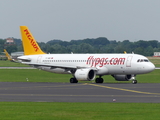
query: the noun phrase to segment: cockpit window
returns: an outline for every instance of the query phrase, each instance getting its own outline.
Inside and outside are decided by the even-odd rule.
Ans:
[[[145,59],[144,60],[145,62],[149,62],[149,60]]]
[[[149,60],[147,59],[138,59],[137,62],[149,62]]]

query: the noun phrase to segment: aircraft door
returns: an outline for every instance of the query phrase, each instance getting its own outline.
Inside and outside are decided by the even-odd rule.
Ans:
[[[37,61],[37,63],[41,63],[41,60],[42,56],[38,56]]]
[[[128,56],[126,64],[126,67],[131,67],[131,61],[133,56]]]

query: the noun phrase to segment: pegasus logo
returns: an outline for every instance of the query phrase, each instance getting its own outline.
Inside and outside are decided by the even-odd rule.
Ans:
[[[26,28],[24,31],[32,46],[36,52],[40,49],[39,48],[34,40],[32,36]]]

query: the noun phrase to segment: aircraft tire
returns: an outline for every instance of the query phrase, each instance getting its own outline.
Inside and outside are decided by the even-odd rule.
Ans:
[[[70,78],[70,83],[78,83],[78,80],[75,78]]]
[[[103,83],[104,79],[103,81],[103,78],[96,78],[95,82],[98,83]]]
[[[132,82],[133,84],[137,84],[137,80],[133,80]]]

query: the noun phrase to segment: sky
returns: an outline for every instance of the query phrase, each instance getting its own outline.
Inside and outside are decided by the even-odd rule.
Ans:
[[[160,41],[160,0],[0,0],[0,38],[5,39],[9,37],[21,38],[19,27],[23,25],[28,26],[34,37],[38,42],[46,42],[55,39],[66,41],[75,40],[80,40],[88,38],[92,38],[105,37],[111,40],[123,41],[124,40],[136,41],[141,40],[156,40]]]

